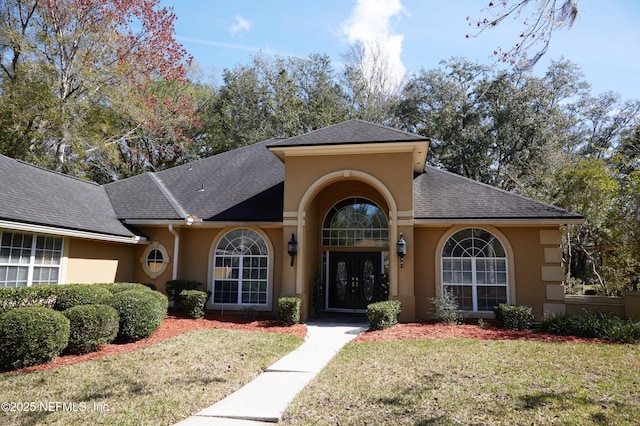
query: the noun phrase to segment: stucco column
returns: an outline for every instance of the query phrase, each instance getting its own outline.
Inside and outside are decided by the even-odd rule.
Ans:
[[[398,290],[396,298],[392,296],[389,298],[400,300],[402,304],[402,310],[400,316],[399,321],[404,322],[414,321],[416,317],[415,306],[414,271],[414,259],[416,259],[413,226],[398,226],[397,237],[390,245],[390,256],[397,258],[397,266],[396,270],[398,283]],[[397,238],[399,238],[401,232],[407,245],[407,253],[402,262],[402,267],[397,251]]]
[[[281,296],[288,297],[297,296],[296,283],[296,277],[297,267],[300,260],[301,245],[297,233],[297,228],[293,226],[283,226],[282,243],[282,250],[281,254],[282,272]],[[287,250],[288,243],[292,235],[294,234],[298,243],[298,253],[294,258],[293,267],[291,264],[291,258]]]

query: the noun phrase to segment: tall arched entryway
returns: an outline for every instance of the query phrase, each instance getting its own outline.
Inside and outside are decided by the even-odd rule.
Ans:
[[[284,210],[284,233],[287,237],[294,233],[298,244],[294,267],[283,269],[283,276],[295,276],[295,295],[302,298],[302,317],[315,316],[327,311],[340,312],[365,312],[366,306],[363,299],[370,303],[374,301],[398,298],[399,257],[388,253],[395,254],[395,242],[398,238],[400,225],[408,210],[402,209],[402,220],[398,219],[397,201],[387,186],[375,176],[359,170],[346,169],[333,171],[317,178],[312,184],[307,186],[300,199],[296,201],[297,211]],[[362,215],[360,225],[344,225],[332,226],[331,221],[350,216],[351,223],[364,210],[366,214]],[[355,303],[352,297],[358,294]],[[333,233],[322,234],[333,229]]]
[[[317,308],[330,312],[364,312],[368,304],[389,299],[389,226],[387,213],[373,201],[364,197],[355,196],[345,198],[334,204],[326,213],[322,222],[321,244],[322,248],[322,283],[316,296]]]

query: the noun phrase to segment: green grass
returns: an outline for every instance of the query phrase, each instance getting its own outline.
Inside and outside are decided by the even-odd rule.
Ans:
[[[0,412],[0,425],[28,425],[41,424],[64,425],[108,424],[127,425],[168,425],[179,421],[223,398],[253,379],[267,367],[300,344],[302,339],[283,334],[220,330],[204,330],[184,334],[136,352],[108,357],[74,365],[32,373],[15,373],[0,375],[0,402],[35,403],[35,410],[30,412]],[[55,402],[68,404],[56,407]],[[64,411],[71,408],[77,411]]]
[[[524,425],[539,425],[638,424],[640,409],[640,346],[519,341],[481,341],[466,339],[349,343],[304,391],[297,396],[284,415],[282,424],[287,425],[404,425]]]

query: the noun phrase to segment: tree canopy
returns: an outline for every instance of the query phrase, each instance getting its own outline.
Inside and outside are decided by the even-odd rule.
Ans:
[[[168,9],[158,7],[159,0],[5,0],[0,7],[0,88],[2,95],[0,106],[1,152],[76,175],[108,179],[121,174],[122,169],[141,170],[174,160],[186,141],[181,131],[182,127],[193,124],[195,117],[188,95],[181,86],[186,84],[186,71],[191,58],[174,39],[173,21],[175,17]]]

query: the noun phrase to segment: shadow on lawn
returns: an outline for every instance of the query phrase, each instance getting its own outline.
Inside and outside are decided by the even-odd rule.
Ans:
[[[553,406],[552,410],[557,411],[562,411],[567,409],[567,407],[574,407],[574,409],[583,412],[588,410],[590,411],[594,409],[598,410],[590,415],[591,422],[610,425],[611,421],[608,417],[607,411],[618,410],[624,408],[624,404],[614,401],[610,401],[598,400],[581,396],[577,396],[572,392],[557,392],[542,391],[527,395],[523,395],[519,397],[522,410],[537,410],[544,407]]]

